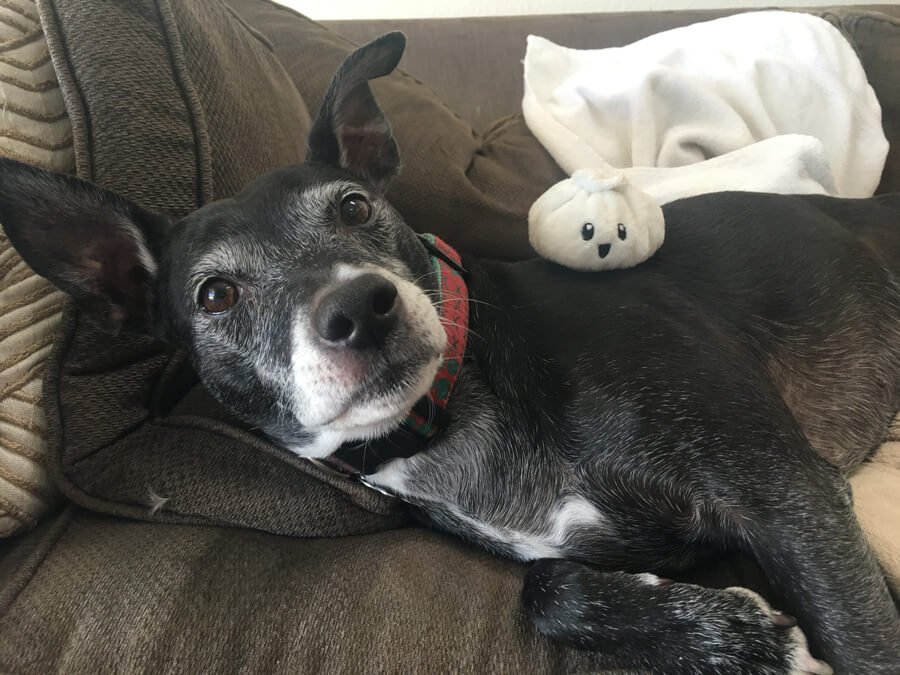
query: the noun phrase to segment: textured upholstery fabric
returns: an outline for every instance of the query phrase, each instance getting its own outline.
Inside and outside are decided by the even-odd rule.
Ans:
[[[379,535],[307,540],[276,537],[250,531],[209,527],[141,524],[80,512],[65,514],[38,533],[44,538],[21,568],[35,575],[6,582],[0,593],[0,671],[11,673],[182,672],[348,673],[531,672],[588,671],[593,660],[590,655],[549,645],[528,626],[518,607],[519,567],[431,532],[400,530]]]
[[[58,501],[58,496],[46,468],[48,464],[42,378],[44,364],[56,333],[65,299],[64,295],[28,268],[6,238],[0,225],[0,537],[18,533],[30,527]],[[19,0],[0,4],[0,100],[3,106],[0,118],[0,155],[58,171],[68,172],[74,168],[72,130],[33,0]]]

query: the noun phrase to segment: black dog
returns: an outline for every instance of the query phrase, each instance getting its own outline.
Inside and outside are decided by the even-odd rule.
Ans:
[[[809,635],[812,649],[844,673],[900,673],[900,620],[887,586],[855,520],[845,475],[878,445],[900,403],[900,196],[862,201],[733,193],[683,200],[666,207],[667,241],[655,258],[631,271],[581,275],[540,260],[510,264],[462,258],[439,240],[418,238],[384,198],[384,188],[399,168],[398,149],[367,82],[394,70],[406,42],[395,32],[352,54],[336,74],[313,126],[306,163],[266,174],[234,197],[207,205],[176,224],[88,183],[6,161],[0,163],[0,220],[23,258],[110,329],[142,330],[191,347],[195,366],[208,389],[230,410],[301,455],[356,469],[370,483],[400,495],[429,523],[501,553],[536,563],[525,580],[524,601],[540,631],[569,644],[606,654],[610,666],[662,672],[747,673],[830,672],[810,656],[796,622],[744,589],[715,590],[663,580],[651,573],[682,569],[709,554],[736,549],[753,555]]]

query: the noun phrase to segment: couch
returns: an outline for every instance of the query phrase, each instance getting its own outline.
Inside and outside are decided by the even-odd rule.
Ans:
[[[66,300],[23,267],[0,238],[0,341],[3,375],[0,404],[0,488],[0,552],[0,671],[7,673],[88,672],[596,672],[604,666],[595,656],[551,644],[530,628],[517,599],[525,567],[412,524],[398,502],[276,448],[229,417],[200,386],[182,351],[135,335],[106,336],[84,321]],[[524,217],[533,199],[564,176],[522,122],[520,61],[529,31],[575,47],[622,45],[654,32],[725,14],[705,11],[450,20],[317,23],[267,0],[8,0],[0,24],[0,84],[25,103],[6,106],[0,153],[82,176],[175,217],[230,193],[268,169],[302,160],[309,123],[334,69],[356,43],[398,27],[410,38],[401,69],[372,87],[395,129],[405,168],[388,195],[415,229],[430,231],[473,253],[512,260],[530,256]],[[883,106],[884,128],[892,147],[878,192],[900,190],[900,5],[815,10],[852,40]],[[857,511],[883,563],[899,577],[900,445],[890,439],[854,479]],[[682,577],[714,585],[741,584],[768,591],[753,562],[732,555]]]

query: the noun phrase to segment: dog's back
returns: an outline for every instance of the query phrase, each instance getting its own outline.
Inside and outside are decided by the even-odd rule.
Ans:
[[[568,367],[597,382],[640,381],[644,372],[656,373],[641,386],[665,391],[666,381],[703,380],[697,355],[704,351],[710,368],[731,373],[734,396],[742,389],[774,387],[816,451],[845,472],[866,458],[884,437],[900,405],[900,196],[866,201],[735,192],[681,200],[665,207],[667,239],[655,257],[634,269],[596,274],[577,273],[543,261],[488,266],[488,274],[502,287],[496,301],[507,303],[506,317],[533,346],[543,343],[554,359],[579,358]],[[494,349],[490,361],[502,360],[505,349]],[[767,410],[775,418],[783,411]]]
[[[656,264],[667,269],[668,274],[734,324],[735,328],[750,338],[751,345],[814,449],[845,471],[864,460],[883,439],[900,405],[900,195],[873,200],[844,200],[815,196],[803,197],[733,193],[708,201],[693,199],[675,203],[666,208],[668,239]],[[703,217],[704,228],[696,228],[691,221]],[[722,207],[711,214],[710,203]]]

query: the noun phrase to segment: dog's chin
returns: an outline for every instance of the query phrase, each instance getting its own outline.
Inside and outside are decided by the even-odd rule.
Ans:
[[[417,401],[427,393],[442,362],[447,343],[447,336],[436,307],[429,296],[414,284],[384,269],[378,271],[397,286],[401,311],[398,324],[379,350],[326,349],[312,336],[308,321],[298,321],[293,340],[292,373],[299,413],[296,418],[302,427],[322,441],[315,451],[325,452],[325,446],[349,440],[365,440],[384,435],[397,428]]]
[[[378,376],[378,382],[364,382],[360,388],[361,395],[352,397],[347,407],[337,416],[321,427],[322,431],[337,432],[349,439],[360,440],[370,439],[389,433],[398,427],[418,400],[427,394],[433,383],[434,377],[442,362],[442,355],[435,355],[417,368],[408,366],[402,370],[394,366],[386,373]]]
[[[287,449],[303,457],[314,458],[327,457],[337,450],[343,442],[368,440],[389,434],[400,426],[415,403],[428,392],[433,384],[433,379],[443,360],[442,354],[430,356],[420,367],[392,368],[392,379],[402,380],[402,386],[392,386],[382,381],[381,386],[363,383],[359,389],[360,395],[348,398],[346,403],[335,417],[319,425],[303,427],[307,434],[301,441],[285,443]]]

